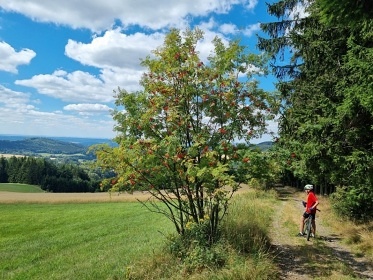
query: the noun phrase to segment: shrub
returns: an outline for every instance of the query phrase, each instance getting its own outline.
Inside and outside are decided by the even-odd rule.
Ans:
[[[211,229],[208,219],[200,223],[188,223],[187,229],[183,235],[178,235],[174,234],[169,236],[168,241],[168,247],[172,255],[178,258],[184,264],[185,268],[188,272],[204,268],[213,268],[222,267],[226,262],[224,250],[224,243],[221,239],[216,242],[208,242]]]
[[[369,186],[363,185],[362,186],[352,187],[338,187],[336,192],[331,195],[331,200],[333,209],[339,213],[357,221],[366,221],[373,218],[373,188]]]

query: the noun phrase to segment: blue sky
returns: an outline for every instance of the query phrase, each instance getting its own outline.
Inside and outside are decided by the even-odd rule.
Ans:
[[[138,82],[144,70],[140,65],[139,61],[157,47],[163,44],[163,37],[172,26],[181,29],[197,27],[205,31],[205,38],[200,47],[201,57],[207,57],[212,47],[211,41],[216,35],[227,40],[238,37],[253,52],[258,52],[256,45],[256,34],[260,33],[259,22],[275,21],[267,13],[265,1],[259,0],[162,0],[155,1],[135,0],[80,0],[59,0],[51,1],[29,0],[0,0],[0,134],[79,137],[98,138],[112,138],[116,135],[113,129],[114,124],[110,111],[114,105],[113,91],[119,87],[131,91],[140,89]],[[274,90],[274,78],[262,80],[261,87],[268,90]],[[276,131],[276,123],[268,123],[269,130]],[[271,140],[270,137],[264,137],[256,142]]]

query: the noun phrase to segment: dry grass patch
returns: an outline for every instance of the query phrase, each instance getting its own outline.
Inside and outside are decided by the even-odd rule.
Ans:
[[[91,193],[52,193],[48,192],[38,193],[13,192],[3,191],[0,190],[0,203],[12,204],[13,203],[79,203],[102,202],[116,202],[141,201],[145,201],[151,197],[150,193],[146,191],[136,191],[132,193],[107,192]],[[236,195],[245,193],[252,190],[248,185],[244,185],[234,194]]]
[[[121,194],[115,193],[111,194],[106,192],[104,193],[47,193],[49,192],[41,193],[29,193],[7,192],[0,192],[0,203],[12,204],[13,203],[52,203],[50,204],[59,203],[79,203],[102,202],[117,202],[136,201],[138,200],[143,201],[149,198],[149,193],[145,192],[135,192],[132,194],[124,193],[126,194]]]

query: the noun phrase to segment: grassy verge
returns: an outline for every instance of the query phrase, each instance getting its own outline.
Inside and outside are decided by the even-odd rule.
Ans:
[[[223,238],[222,242],[217,245],[214,252],[219,251],[225,256],[226,262],[224,266],[220,268],[213,268],[213,267],[191,271],[182,263],[176,258],[169,254],[166,246],[162,252],[156,252],[153,258],[143,259],[132,266],[128,272],[128,279],[193,279],[197,280],[220,279],[276,279],[278,272],[276,265],[274,265],[272,256],[268,252],[269,241],[268,238],[268,231],[271,223],[272,209],[271,205],[274,203],[276,194],[273,192],[253,192],[255,191],[235,196],[229,209],[229,212],[222,224],[222,232]]]
[[[0,279],[123,279],[129,269],[137,260],[153,258],[154,252],[160,251],[165,237],[159,232],[166,234],[173,229],[171,223],[162,216],[150,212],[138,203],[91,203],[87,204],[0,204]]]
[[[25,184],[11,183],[0,183],[0,191],[14,192],[29,193],[40,193],[45,192],[38,186]]]
[[[348,220],[345,217],[337,215],[338,214],[332,211],[330,202],[328,198],[321,197],[320,199],[323,206],[323,216],[325,216],[325,223],[332,228],[342,236],[344,243],[352,248],[355,255],[359,257],[365,256],[369,261],[373,263],[373,221],[366,223],[362,224],[358,224]]]

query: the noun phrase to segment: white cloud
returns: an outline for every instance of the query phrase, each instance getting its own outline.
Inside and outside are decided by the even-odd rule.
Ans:
[[[114,99],[112,95],[113,86],[108,86],[99,78],[87,72],[77,71],[69,73],[59,70],[51,74],[41,74],[33,76],[31,79],[17,80],[16,79],[15,84],[36,88],[39,93],[68,102],[90,102],[94,101],[99,102],[110,102]]]
[[[30,101],[30,94],[25,93],[21,92],[13,91],[1,85],[0,86],[0,103],[1,103],[7,108],[15,109],[19,109],[25,107]]]
[[[249,10],[253,10],[256,6],[258,4],[258,0],[249,0],[247,4],[246,5],[247,9]]]
[[[105,1],[99,0],[80,0],[78,9],[76,0],[55,1],[25,0],[0,0],[0,7],[7,11],[11,11],[23,14],[37,21],[44,22],[51,22],[57,24],[66,25],[75,28],[87,28],[94,31],[100,31],[111,28],[114,23],[113,19],[117,19],[122,22],[123,26],[136,25],[153,29],[154,30],[172,26],[177,27],[183,26],[187,20],[188,16],[204,16],[213,12],[218,14],[227,13],[235,5],[240,4],[251,10],[257,5],[258,0],[180,0],[176,1],[160,0],[150,4],[148,0],[109,0]]]
[[[36,54],[33,50],[27,49],[23,49],[18,52],[11,46],[8,43],[4,42],[0,42],[0,70],[13,73],[18,73],[17,67],[21,65],[25,65],[29,64],[32,59],[36,56]]]
[[[227,35],[235,35],[238,33],[242,32],[242,34],[248,37],[252,37],[257,32],[261,30],[260,27],[260,23],[258,23],[250,25],[244,29],[242,30],[240,30],[237,26],[233,24],[228,24],[227,23],[219,25],[219,30],[222,34]]]
[[[219,30],[221,33],[226,34],[235,34],[239,32],[239,31],[236,25],[232,24],[222,24],[221,26],[220,24]]]
[[[81,103],[89,103],[94,102],[105,103],[114,101],[114,95],[113,91],[122,88],[128,91],[135,91],[140,89],[139,81],[145,69],[140,64],[141,60],[152,53],[151,51],[162,45],[165,35],[161,33],[156,33],[149,35],[142,33],[136,33],[132,35],[122,34],[119,29],[106,31],[102,36],[95,36],[90,43],[85,43],[69,40],[65,48],[65,54],[69,57],[85,65],[94,67],[99,69],[100,73],[98,76],[92,74],[88,72],[76,71],[69,73],[62,69],[55,70],[52,74],[42,74],[36,75],[28,79],[16,80],[15,84],[34,88],[41,94],[45,95],[68,102]],[[212,19],[208,22],[202,23],[200,27],[205,28],[205,33],[204,40],[200,41],[197,46],[197,50],[200,54],[201,60],[206,61],[208,56],[213,50],[212,40],[219,34],[206,28],[206,26],[213,29],[216,24]],[[228,43],[228,40],[223,38],[223,43]]]
[[[69,57],[82,63],[82,64],[101,68],[107,68],[111,69],[120,68],[141,69],[140,64],[140,59],[144,59],[154,49],[163,43],[164,38],[164,34],[156,33],[149,35],[142,33],[137,33],[130,35],[123,34],[120,29],[106,31],[102,37],[97,36],[88,44],[77,42],[73,40],[69,40],[65,48],[65,54]]]
[[[255,35],[256,32],[260,31],[260,23],[256,23],[256,24],[251,25],[246,28],[243,30],[243,34],[248,37],[250,37],[254,35]]]
[[[112,109],[106,105],[97,103],[95,104],[71,104],[64,106],[64,110],[69,111],[86,112],[90,112],[88,113],[94,112],[98,113],[103,112],[107,113],[108,112]]]
[[[106,103],[114,100],[113,91],[119,87],[131,91],[140,90],[139,81],[144,70],[139,63],[155,49],[163,44],[165,34],[158,32],[148,34],[144,33],[124,34],[122,28],[116,28],[112,30],[108,30],[101,35],[97,34],[92,38],[91,42],[85,43],[70,39],[65,47],[65,55],[87,66],[98,68],[100,75],[94,75],[88,72],[76,71],[69,73],[60,68],[51,74],[40,74],[27,79],[16,80],[15,84],[34,88],[41,94],[68,102],[81,103],[102,102]],[[153,16],[158,13],[158,18],[162,18],[166,15],[159,16],[159,11],[163,11],[167,7],[166,18],[170,13],[180,18],[187,13],[197,13],[206,14],[212,11],[221,13],[226,12],[234,5],[239,4],[255,6],[257,1],[237,0],[213,1],[194,1],[192,5],[189,1],[177,1],[173,4],[166,1],[157,2],[157,5],[140,5],[141,1],[126,1],[123,5],[111,0],[106,1],[106,6],[102,7],[102,1],[92,1],[81,4],[85,9],[77,9],[74,1],[68,0],[63,4],[36,1],[29,1],[24,5],[24,1],[15,0],[10,4],[0,0],[0,6],[6,9],[23,13],[38,20],[70,25],[76,27],[87,27],[94,29],[98,27],[99,18],[112,19],[122,13],[128,13],[128,10],[137,11],[141,9],[140,17]],[[219,24],[210,17],[209,21],[200,23],[199,28],[205,31],[204,40],[198,44],[197,49],[202,60],[206,61],[213,49],[212,40],[218,35],[223,36],[212,30],[219,29]],[[233,24],[222,24],[220,32],[230,35],[238,30]],[[87,18],[92,17],[89,21],[92,25],[86,26],[78,21],[77,13],[81,15],[88,13]],[[61,14],[66,13],[69,9],[70,13],[63,22],[58,8],[61,8]],[[102,15],[93,11],[86,12],[91,9],[100,9]],[[151,11],[147,12],[147,6],[153,6]],[[150,24],[148,19],[142,18],[143,22]],[[182,7],[188,10],[176,12]],[[98,16],[97,22],[93,19],[93,15]],[[228,40],[223,38],[223,42],[227,44]],[[168,17],[167,21],[173,22]],[[129,23],[131,19],[126,19]],[[137,20],[132,20],[135,24]]]
[[[63,112],[59,111],[48,112],[42,111],[30,104],[34,101],[30,99],[30,95],[25,93],[14,91],[0,85],[0,104],[2,104],[0,112],[1,126],[1,133],[6,134],[36,135],[45,136],[59,136],[86,137],[96,137],[101,134],[104,137],[114,137],[113,127],[114,123],[108,111],[105,118],[101,118],[105,108],[106,109],[110,108],[104,105],[98,104],[89,104],[94,106],[81,106],[81,110],[87,110],[90,108],[91,115],[89,119],[84,116],[64,114]],[[94,110],[96,106],[96,115]]]
[[[309,12],[307,11],[308,5],[307,1],[305,1],[304,4],[302,4],[298,3],[290,13],[289,16],[290,19],[300,19],[305,18],[309,16]]]

